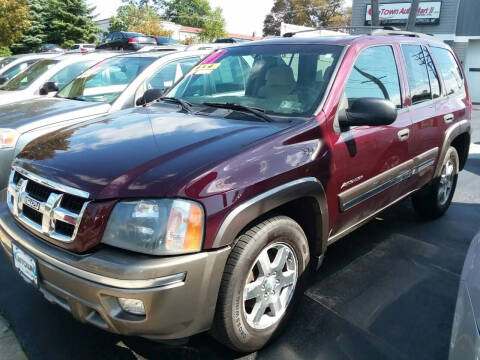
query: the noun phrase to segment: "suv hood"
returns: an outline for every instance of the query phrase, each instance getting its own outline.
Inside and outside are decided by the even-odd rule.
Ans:
[[[190,115],[177,112],[158,112],[152,115],[147,107],[126,110],[64,129],[44,136],[29,144],[17,159],[18,165],[45,178],[89,192],[92,199],[139,197],[176,196],[183,186],[219,162],[241,151],[254,142],[284,129],[289,124],[263,123],[254,121],[234,120],[209,116]]]
[[[17,102],[10,104],[1,106],[0,117],[0,127],[15,129],[22,133],[26,132],[39,127],[52,124],[59,122],[93,116],[105,113],[110,109],[110,105],[102,103],[86,102],[56,98],[45,98],[40,98],[34,99],[27,101]]]

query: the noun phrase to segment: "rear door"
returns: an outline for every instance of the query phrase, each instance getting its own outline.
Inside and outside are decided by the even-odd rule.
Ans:
[[[411,120],[413,124],[413,134],[412,155],[415,161],[414,175],[411,177],[410,181],[413,187],[420,187],[431,179],[434,169],[434,165],[439,153],[443,140],[444,125],[443,116],[438,110],[438,104],[441,99],[441,87],[439,77],[433,62],[431,56],[426,47],[420,44],[402,44],[401,47],[406,70],[409,92],[409,112]]]
[[[394,48],[389,45],[377,45],[363,49],[357,57],[345,86],[343,104],[339,104],[339,108],[349,107],[356,100],[363,98],[378,98],[390,100],[398,109],[398,117],[393,124],[386,126],[361,126],[341,129],[336,125],[336,133],[332,138],[333,166],[331,183],[339,202],[339,214],[332,230],[332,236],[341,236],[342,232],[386,206],[408,191],[405,176],[411,168],[410,154],[411,140],[410,136],[411,124],[407,111],[403,107],[401,85]]]

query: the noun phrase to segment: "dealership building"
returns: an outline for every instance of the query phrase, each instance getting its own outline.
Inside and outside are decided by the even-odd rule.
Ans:
[[[438,0],[436,1],[420,1],[416,24],[413,31],[431,34],[451,45],[458,55],[464,67],[473,102],[480,103],[480,0]],[[403,29],[407,22],[412,1],[390,0],[380,0],[380,25],[395,26]],[[363,26],[371,24],[371,0],[353,0],[351,26]]]

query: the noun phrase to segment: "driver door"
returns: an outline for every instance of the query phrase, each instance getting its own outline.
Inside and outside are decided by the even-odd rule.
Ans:
[[[402,108],[402,90],[394,48],[389,45],[377,45],[362,50],[357,57],[346,84],[342,100],[339,105],[339,110],[346,109],[356,100],[363,98],[378,98],[390,100],[398,108],[398,116],[394,124],[382,126],[360,126],[341,129],[337,122],[334,126],[336,129],[332,144],[333,163],[332,178],[332,188],[338,200],[338,216],[332,230],[331,236],[338,235],[389,204],[408,191],[407,175],[412,168],[411,153],[411,122],[407,111]]]

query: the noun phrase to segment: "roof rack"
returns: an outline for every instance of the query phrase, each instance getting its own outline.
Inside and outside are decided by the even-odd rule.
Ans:
[[[429,34],[415,32],[399,30],[395,29],[396,30],[384,29],[377,29],[373,31],[372,30],[371,35],[381,36],[384,35],[396,35],[412,37],[421,38],[430,38],[433,36]]]
[[[397,35],[422,38],[425,37],[431,37],[432,35],[428,34],[406,31],[400,29],[396,27],[390,26],[342,26],[338,27],[322,27],[294,32],[285,33],[282,37],[293,37],[298,34],[319,31],[323,30],[339,32],[345,33],[345,35],[369,35],[378,36]],[[326,36],[335,36],[335,34],[330,35],[326,33]]]

